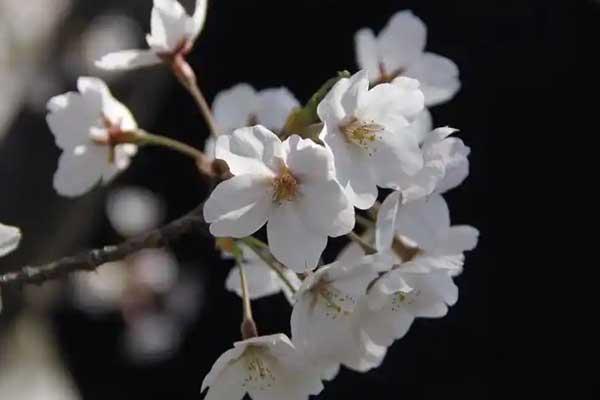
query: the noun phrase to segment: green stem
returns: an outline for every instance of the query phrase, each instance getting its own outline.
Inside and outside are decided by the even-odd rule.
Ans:
[[[251,236],[243,238],[239,240],[246,245],[273,270],[289,289],[292,293],[296,294],[296,289],[285,275],[283,269],[279,262],[275,260],[271,253],[269,252],[268,247],[265,243]]]
[[[201,160],[206,158],[205,154],[199,150],[191,146],[173,139],[164,136],[152,134],[140,129],[138,137],[136,140],[136,144],[141,145],[151,145],[165,147],[177,151],[194,159],[195,160]]]

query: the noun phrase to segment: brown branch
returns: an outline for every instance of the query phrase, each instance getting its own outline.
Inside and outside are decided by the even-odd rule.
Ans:
[[[74,256],[69,256],[40,266],[26,266],[0,276],[0,287],[19,286],[26,284],[41,284],[49,280],[63,277],[70,273],[77,271],[93,271],[105,263],[119,260],[144,249],[165,247],[187,233],[199,232],[209,237],[208,225],[204,220],[202,213],[203,204],[201,204],[187,214],[178,219],[171,222],[164,226],[128,240],[120,244],[86,251]]]

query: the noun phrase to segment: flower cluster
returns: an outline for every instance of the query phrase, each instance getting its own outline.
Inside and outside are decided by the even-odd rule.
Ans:
[[[203,205],[203,216],[224,258],[236,261],[224,285],[243,299],[242,339],[218,359],[202,385],[208,400],[241,399],[247,393],[255,400],[305,399],[322,391],[323,382],[334,378],[341,366],[363,372],[381,365],[389,346],[405,335],[416,318],[440,318],[457,302],[458,290],[452,279],[463,271],[464,253],[476,247],[479,232],[471,226],[451,226],[448,207],[441,194],[461,184],[469,173],[468,148],[450,127],[432,128],[431,116],[425,108],[451,99],[460,87],[456,64],[444,57],[425,52],[426,26],[409,11],[398,12],[378,36],[366,28],[356,34],[356,54],[360,70],[352,75],[344,73],[326,83],[304,106],[284,87],[257,91],[248,84],[240,84],[217,95],[211,112],[185,59],[202,29],[206,15],[207,0],[199,0],[191,17],[176,0],[154,0],[148,44],[151,50],[128,50],[106,55],[96,65],[105,69],[128,69],[165,62],[194,97],[211,128],[211,137],[206,141],[205,154],[182,143],[141,130],[127,108],[113,97],[105,84],[96,78],[79,78],[77,93],[62,94],[48,101],[48,123],[62,152],[53,185],[61,195],[82,195],[100,181],[106,183],[128,166],[139,145],[162,145],[192,156],[199,166],[201,159],[226,164],[227,173],[216,177],[220,181]],[[282,333],[260,336],[252,315],[251,300],[283,292],[292,305],[290,338]],[[330,239],[345,236],[352,240],[333,262],[323,266],[322,256]],[[20,236],[17,229],[0,226],[0,256],[15,248]],[[135,231],[142,229],[135,213],[113,212],[113,226]],[[257,237],[265,224],[267,244]],[[388,193],[380,204],[380,189]]]

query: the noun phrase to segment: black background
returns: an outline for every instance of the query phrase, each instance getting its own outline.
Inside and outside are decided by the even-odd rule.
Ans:
[[[470,398],[488,398],[494,391],[493,378],[503,366],[506,326],[499,321],[507,304],[500,248],[507,231],[500,222],[509,223],[516,202],[512,194],[521,184],[519,174],[535,175],[535,168],[524,161],[515,143],[530,144],[532,136],[557,134],[560,128],[548,122],[555,114],[559,82],[573,74],[576,60],[577,23],[588,28],[597,18],[600,5],[590,1],[398,1],[343,1],[339,0],[271,1],[212,0],[207,25],[189,59],[208,98],[238,82],[249,82],[258,89],[282,85],[287,87],[303,102],[327,79],[343,68],[355,71],[353,34],[365,25],[378,31],[397,10],[410,9],[428,25],[428,50],[452,58],[460,68],[462,89],[452,102],[432,109],[436,125],[448,125],[461,129],[459,136],[471,147],[471,174],[465,184],[446,195],[454,224],[472,224],[482,232],[478,249],[468,254],[464,273],[457,280],[460,290],[460,301],[443,320],[418,320],[405,338],[392,346],[382,367],[363,375],[345,370],[318,396],[323,399]],[[191,268],[201,270],[208,288],[206,308],[187,333],[183,348],[168,361],[145,367],[133,365],[119,353],[118,333],[123,324],[118,315],[100,320],[91,319],[63,304],[53,315],[60,341],[62,354],[85,399],[199,399],[201,382],[217,357],[239,338],[240,300],[222,289],[229,265],[221,261],[211,244],[189,236],[175,247],[179,258]],[[58,153],[41,115],[24,109],[4,147],[4,162],[1,177],[14,185],[6,197],[19,207],[8,213],[2,209],[3,222],[17,223],[33,232],[23,243],[26,254],[8,259],[20,263],[33,253],[38,259],[117,240],[102,213],[102,189],[75,201],[60,199],[53,193],[50,182]],[[166,80],[157,112],[138,121],[150,131],[163,132],[201,148],[208,132],[190,97],[163,68],[128,73],[113,85],[115,95],[121,98],[141,84],[145,96],[153,96],[153,78]],[[146,186],[167,196],[171,219],[182,214],[204,199],[208,190],[189,162],[165,150],[150,149],[137,157],[132,168],[120,177],[114,185],[130,183]],[[289,332],[289,307],[280,295],[255,302],[255,316],[262,333]],[[73,13],[85,20],[101,10],[111,9],[129,14],[149,29],[150,2],[122,1],[80,1]],[[144,114],[144,102],[138,99],[130,104],[135,115]],[[74,30],[66,23],[61,34],[66,36]],[[62,41],[56,42],[57,54],[64,50]],[[68,89],[76,84],[64,77]]]

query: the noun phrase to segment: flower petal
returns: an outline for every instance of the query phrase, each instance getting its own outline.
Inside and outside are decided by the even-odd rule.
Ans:
[[[288,117],[293,110],[300,106],[300,104],[293,94],[285,87],[261,90],[258,95],[260,106],[257,112],[257,118],[260,123],[273,131],[278,132],[282,130],[286,122]]]
[[[195,10],[192,16],[192,21],[190,27],[190,38],[193,42],[197,38],[201,31],[204,26],[206,18],[208,4],[208,0],[196,0]]]
[[[419,80],[421,84],[421,88],[425,96],[426,106],[433,106],[450,100],[459,90],[461,86],[458,67],[454,62],[447,58],[433,53],[424,53],[421,57],[406,70],[404,74],[409,77]]]
[[[267,231],[269,246],[273,255],[287,267],[299,273],[303,273],[316,267],[323,251],[327,243],[327,233],[320,234],[309,229],[303,219],[304,215],[299,211],[294,203],[290,202],[286,202],[272,209],[267,226]]]
[[[15,227],[5,225],[0,223],[0,258],[10,253],[15,250],[18,246],[22,237],[20,229]]]
[[[161,59],[152,51],[148,50],[125,50],[121,51],[115,52],[104,55],[100,60],[95,62],[95,66],[101,69],[108,70],[126,70],[155,65],[161,63]]]
[[[188,27],[186,23],[187,16],[184,9],[178,1],[174,0],[154,0],[154,4],[151,16],[151,34],[147,38],[148,44],[156,51],[173,51],[186,36]]]
[[[88,145],[86,146],[79,146],[74,150],[65,150],[60,157],[57,171],[55,172],[53,184],[56,191],[63,196],[72,197],[78,196],[84,194],[97,184],[101,178],[104,170],[108,164],[109,156],[109,150],[107,146]]]
[[[372,30],[367,28],[363,28],[356,33],[354,38],[355,40],[355,48],[356,58],[359,69],[367,70],[369,79],[372,82],[376,81],[379,77],[379,53],[377,40]]]
[[[396,229],[397,233],[413,242],[422,249],[427,250],[433,250],[436,246],[439,235],[447,231],[450,226],[450,220],[448,207],[442,196],[434,194],[430,197],[405,204],[400,207],[396,217]]]
[[[376,229],[375,243],[377,250],[382,252],[390,249],[394,240],[396,227],[396,218],[402,199],[400,192],[393,192],[389,195],[388,195],[381,205],[377,214]]]
[[[249,85],[245,83],[241,83],[218,93],[214,100],[213,105],[214,116],[221,133],[229,133],[237,129],[251,125],[249,122],[251,116],[257,112],[258,100],[255,90]]]
[[[384,28],[379,35],[379,43],[380,55],[388,73],[395,71],[401,68],[406,68],[419,59],[425,48],[427,31],[423,22],[410,11],[402,11],[395,14]]]
[[[247,174],[259,174],[272,177],[274,176],[274,171],[279,168],[278,159],[283,157],[283,152],[280,139],[273,133],[263,126],[257,125],[258,126],[242,128],[235,130],[232,135],[222,135],[218,137],[216,149],[216,158],[224,160],[228,164],[230,172],[234,175]]]
[[[213,235],[219,237],[232,237],[239,238],[251,235],[264,225],[272,208],[272,198],[270,181],[261,175],[245,174],[234,177],[219,184],[205,203],[203,211],[205,220],[210,223],[210,230]]]

